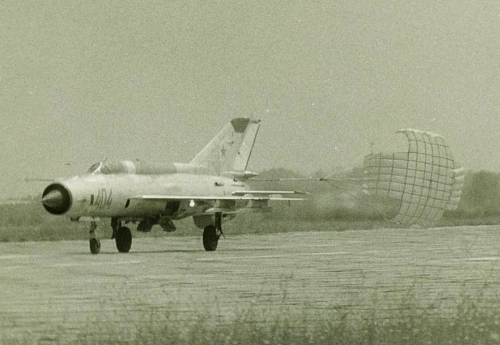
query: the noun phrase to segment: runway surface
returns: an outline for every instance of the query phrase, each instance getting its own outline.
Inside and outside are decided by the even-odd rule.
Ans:
[[[443,312],[454,309],[460,296],[477,296],[485,308],[497,308],[500,279],[498,273],[500,266],[500,226],[483,226],[417,230],[393,229],[335,232],[312,232],[230,236],[221,239],[217,252],[204,252],[200,237],[135,238],[130,254],[119,254],[112,240],[102,240],[101,255],[91,255],[85,241],[6,243],[0,244],[0,335],[4,339],[26,336],[50,342],[52,334],[58,330],[68,334],[77,334],[94,322],[107,325],[102,329],[120,329],[145,322],[156,313],[171,313],[174,322],[185,322],[200,317],[218,315],[220,320],[250,309],[265,313],[306,313],[312,317],[320,317],[326,309],[331,316],[332,311],[359,313],[376,312],[382,317],[390,317],[390,311],[409,301],[423,307],[433,305]]]

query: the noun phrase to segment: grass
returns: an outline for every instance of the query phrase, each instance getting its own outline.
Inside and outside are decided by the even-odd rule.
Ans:
[[[370,220],[351,221],[309,220],[282,219],[249,214],[240,216],[230,222],[222,224],[226,235],[231,236],[242,234],[255,234],[309,231],[332,231],[363,230],[383,228],[398,228],[398,224],[393,224],[382,221]],[[56,218],[55,221],[33,225],[10,225],[0,226],[0,242],[50,241],[71,240],[88,240],[88,222],[72,222],[64,218]],[[151,232],[145,233],[135,231],[137,225],[129,224],[135,238],[148,237],[181,236],[201,236],[203,230],[196,228],[190,218],[176,222],[177,231],[167,234],[158,226],[154,226]],[[104,219],[97,224],[100,238],[110,238],[112,230],[108,219]]]
[[[331,231],[368,230],[384,228],[399,228],[400,225],[381,219],[346,218],[332,219],[323,217],[302,219],[295,214],[281,212],[277,214],[241,214],[233,220],[223,224],[224,232],[230,236],[240,234],[251,234],[312,231]],[[42,214],[39,218],[13,222],[0,221],[0,242],[47,241],[72,240],[88,240],[88,222],[70,222],[68,218]],[[201,236],[202,230],[195,227],[192,220],[188,219],[176,221],[177,231],[167,234],[158,226],[154,226],[151,232],[145,234],[135,231],[136,225],[128,224],[132,231],[134,237],[192,236]],[[464,226],[491,225],[500,224],[500,216],[491,216],[483,218],[460,218],[444,217],[437,223],[435,227]],[[108,239],[111,235],[110,219],[103,219],[98,225],[99,237]],[[11,216],[9,219],[16,219]]]
[[[182,344],[198,345],[217,344],[221,345],[244,344],[260,345],[331,344],[359,345],[364,344],[390,344],[395,345],[422,344],[497,344],[500,340],[500,311],[493,309],[480,309],[481,302],[464,293],[454,311],[443,313],[439,308],[439,303],[422,308],[414,303],[411,297],[401,302],[394,310],[384,317],[374,309],[367,313],[341,311],[331,308],[317,314],[297,313],[285,306],[275,310],[270,307],[260,312],[252,306],[237,312],[230,318],[218,312],[205,312],[190,320],[183,320],[177,312],[152,309],[140,315],[125,313],[118,324],[111,322],[103,315],[80,325],[80,329],[68,331],[62,325],[44,335],[34,335],[26,334],[20,337],[3,337],[3,344],[64,344],[68,343],[85,345],[98,343],[115,344]]]

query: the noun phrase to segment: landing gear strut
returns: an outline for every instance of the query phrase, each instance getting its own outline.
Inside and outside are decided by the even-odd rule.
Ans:
[[[209,225],[204,228],[203,237],[203,244],[206,251],[215,251],[217,248],[219,238],[223,235],[221,224],[222,222],[222,212],[215,212],[215,225]]]
[[[95,221],[91,221],[93,222],[90,222],[89,235],[89,240],[90,250],[92,254],[98,254],[100,251],[101,245],[96,233],[97,224]]]
[[[112,230],[113,230],[111,239],[115,239],[116,238],[116,234],[118,230],[122,225],[121,219],[119,218],[111,218],[111,224]]]

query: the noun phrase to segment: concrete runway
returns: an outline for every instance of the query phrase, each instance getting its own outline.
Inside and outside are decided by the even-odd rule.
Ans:
[[[202,316],[232,319],[236,315],[250,309],[269,315],[273,313],[306,313],[312,317],[321,317],[324,312],[346,311],[354,313],[376,312],[381,317],[390,317],[392,310],[409,301],[425,308],[432,304],[440,311],[454,310],[459,295],[480,297],[485,308],[498,308],[496,297],[500,291],[500,235],[498,226],[483,226],[417,230],[393,229],[335,232],[311,232],[232,236],[228,232],[216,252],[204,252],[200,237],[135,238],[130,254],[118,254],[112,240],[102,240],[101,255],[90,255],[87,241],[0,243],[0,336],[4,339],[28,336],[50,342],[53,333],[78,334],[94,323],[104,325],[101,330],[125,328],[145,322],[156,313],[172,313],[173,322],[188,322]]]

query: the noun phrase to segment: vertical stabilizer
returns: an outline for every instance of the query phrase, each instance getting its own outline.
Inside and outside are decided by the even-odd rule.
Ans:
[[[228,171],[243,171],[246,169],[260,125],[258,120],[254,120],[249,118],[235,118],[228,123],[208,144],[205,148],[194,157],[190,164],[202,166],[206,167],[210,173],[218,175]]]

